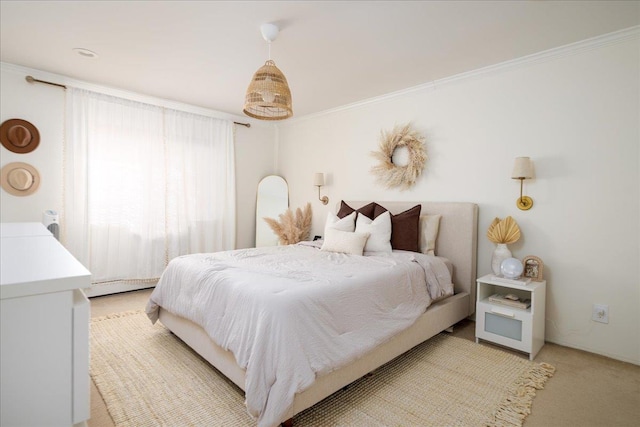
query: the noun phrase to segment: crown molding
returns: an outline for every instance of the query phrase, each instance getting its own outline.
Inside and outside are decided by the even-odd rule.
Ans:
[[[522,57],[451,76],[439,79],[426,83],[348,104],[319,112],[288,120],[280,125],[285,126],[343,111],[355,109],[382,102],[409,94],[432,90],[447,85],[470,79],[493,74],[520,67],[562,58],[569,56],[623,42],[640,37],[640,26],[635,26],[565,45]]]

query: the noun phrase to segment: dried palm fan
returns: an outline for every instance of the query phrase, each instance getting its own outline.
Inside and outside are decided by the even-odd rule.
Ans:
[[[503,220],[496,218],[494,219],[488,229],[487,234],[488,239],[494,243],[499,244],[511,244],[517,242],[520,237],[520,230],[515,220],[510,215]]]
[[[310,234],[312,214],[311,208],[311,204],[308,202],[304,209],[297,208],[295,213],[290,209],[279,215],[279,221],[272,218],[262,218],[271,228],[278,237],[280,245],[285,245],[294,244],[307,239]]]

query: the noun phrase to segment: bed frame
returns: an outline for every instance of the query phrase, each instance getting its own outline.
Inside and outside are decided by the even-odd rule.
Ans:
[[[314,384],[303,392],[296,394],[291,412],[281,422],[290,426],[294,415],[306,409],[349,384],[437,334],[448,329],[461,320],[473,314],[475,310],[478,205],[472,203],[456,202],[427,202],[422,204],[421,214],[442,214],[436,248],[436,254],[449,259],[453,265],[453,278],[455,295],[431,305],[421,317],[410,327],[379,346],[352,363],[317,378]],[[160,308],[159,321],[244,391],[245,371],[238,366],[232,353],[220,347],[210,339],[203,328],[188,320]],[[419,202],[378,202],[393,214],[397,214],[415,206]],[[346,202],[356,210],[369,202]]]

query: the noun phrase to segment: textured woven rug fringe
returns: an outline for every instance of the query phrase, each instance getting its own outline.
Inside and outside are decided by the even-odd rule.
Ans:
[[[126,311],[122,312],[114,313],[99,317],[91,318],[91,323],[98,322],[106,320],[115,319],[129,316],[144,313],[144,310],[129,310],[131,311]]]
[[[530,371],[525,373],[516,381],[515,386],[510,395],[505,398],[500,404],[492,421],[487,424],[487,426],[494,427],[518,427],[522,426],[524,420],[531,412],[532,403],[537,390],[543,389],[545,384],[553,375],[555,371],[555,367],[546,363],[535,364]]]

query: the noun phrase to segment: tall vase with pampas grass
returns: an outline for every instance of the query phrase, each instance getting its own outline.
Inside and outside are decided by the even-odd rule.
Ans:
[[[520,230],[515,220],[510,215],[503,220],[495,218],[489,227],[487,234],[489,240],[496,244],[496,247],[492,255],[491,264],[492,271],[496,275],[500,275],[501,271],[500,267],[504,260],[512,257],[511,251],[508,249],[507,245],[517,242],[520,237]]]
[[[304,209],[298,208],[294,212],[290,209],[279,215],[279,221],[272,218],[265,217],[264,220],[271,228],[278,237],[280,245],[285,245],[294,244],[309,238],[311,228],[312,212],[310,203],[307,203]]]

